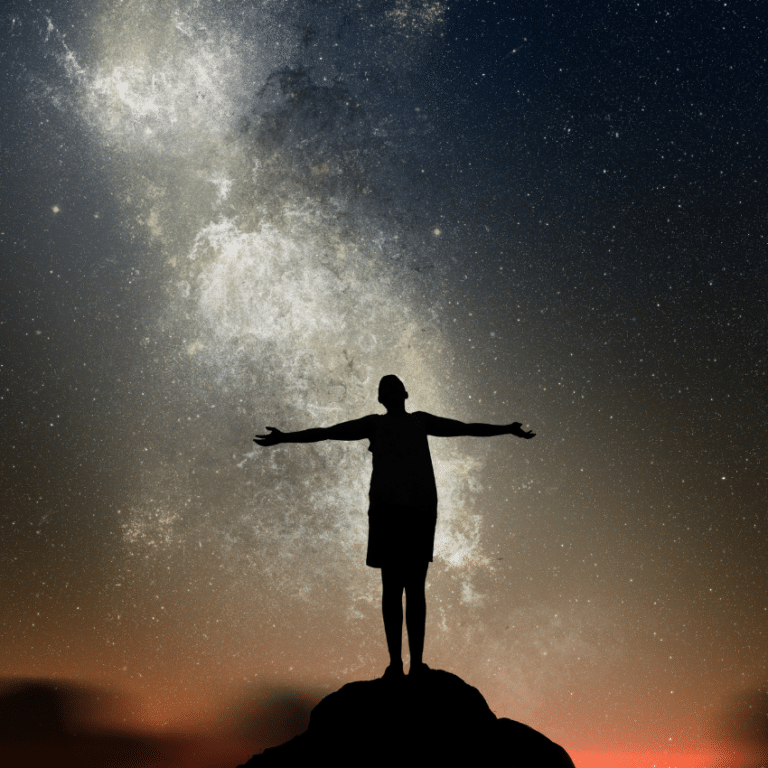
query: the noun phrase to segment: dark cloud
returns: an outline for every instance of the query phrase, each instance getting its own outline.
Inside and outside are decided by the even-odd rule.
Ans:
[[[327,691],[323,693],[304,687],[281,685],[271,685],[256,688],[252,686],[242,688],[239,694],[222,715],[221,730],[230,734],[235,738],[254,741],[265,748],[282,744],[307,729],[311,711]]]
[[[768,683],[762,686],[742,691],[730,697],[723,708],[714,726],[715,733],[721,738],[761,749],[768,757]]]
[[[60,767],[77,765],[92,768],[120,768],[124,766],[134,768],[173,760],[180,746],[169,740],[161,740],[119,728],[114,723],[126,701],[123,696],[107,689],[68,681],[11,678],[0,681],[0,754],[7,765],[12,764],[30,766],[55,764]]]
[[[55,739],[101,728],[107,717],[115,717],[121,699],[120,695],[104,689],[68,681],[41,680],[24,678],[20,679],[9,678],[0,682],[0,739],[38,738]]]

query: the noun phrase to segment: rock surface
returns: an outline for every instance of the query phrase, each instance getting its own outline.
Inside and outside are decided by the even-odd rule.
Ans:
[[[414,765],[418,763],[457,765],[463,764],[482,765],[493,763],[511,768],[574,768],[574,764],[564,749],[530,727],[512,720],[495,716],[480,693],[453,674],[439,670],[430,670],[415,680],[406,678],[397,682],[378,680],[353,682],[324,698],[313,710],[307,731],[284,744],[254,756],[239,768],[324,764],[327,759],[331,765],[382,766]]]

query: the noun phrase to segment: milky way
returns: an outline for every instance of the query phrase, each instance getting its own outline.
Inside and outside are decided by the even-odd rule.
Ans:
[[[355,566],[364,547],[367,455],[359,446],[314,446],[301,453],[264,454],[243,438],[266,421],[287,425],[329,424],[370,412],[378,378],[390,369],[414,384],[414,402],[432,410],[445,410],[439,383],[452,375],[450,343],[437,318],[443,270],[432,265],[422,276],[423,240],[439,237],[430,221],[409,221],[402,203],[413,184],[398,167],[411,158],[388,137],[387,120],[341,83],[341,65],[356,66],[348,51],[336,59],[334,80],[302,70],[295,62],[302,45],[295,25],[282,14],[249,10],[242,18],[208,17],[198,9],[160,8],[100,24],[105,59],[85,68],[62,37],[63,62],[72,83],[82,89],[77,114],[91,129],[93,139],[119,152],[128,173],[111,181],[128,209],[138,200],[137,222],[147,228],[153,257],[165,262],[143,268],[164,282],[164,298],[151,308],[159,315],[141,342],[153,357],[152,388],[158,407],[153,426],[133,436],[138,449],[156,454],[144,462],[137,488],[120,506],[129,573],[132,562],[201,560],[201,569],[221,568],[227,576],[212,601],[226,608],[227,624],[248,635],[254,631],[254,615],[293,612],[361,616],[358,604],[377,600],[378,584]],[[463,503],[476,492],[477,456],[438,452],[438,474],[443,476],[440,557],[453,566],[488,565],[479,533],[481,522]],[[124,24],[142,28],[149,23],[157,31],[149,38],[127,35]],[[468,572],[460,595],[466,603],[477,599]],[[402,10],[381,20],[401,28],[408,21]],[[416,15],[417,33],[429,36],[430,23]],[[420,52],[404,44],[405,65]],[[335,13],[323,23],[340,24]]]

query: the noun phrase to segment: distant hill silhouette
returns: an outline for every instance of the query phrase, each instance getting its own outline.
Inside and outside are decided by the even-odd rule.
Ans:
[[[326,759],[332,765],[378,766],[445,765],[489,765],[498,763],[509,768],[574,768],[574,764],[564,749],[527,725],[505,718],[497,718],[488,706],[480,692],[449,672],[429,669],[416,679],[362,681],[350,683],[325,698],[312,710],[308,730],[280,746],[267,749],[262,753],[254,756],[239,768],[268,768],[272,766],[319,765]]]

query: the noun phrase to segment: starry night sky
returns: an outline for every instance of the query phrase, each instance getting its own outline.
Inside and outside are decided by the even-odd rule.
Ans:
[[[365,567],[368,443],[324,443],[261,449],[251,442],[268,425],[291,431],[377,413],[377,380],[395,372],[410,391],[409,408],[467,421],[522,422],[537,438],[431,439],[440,499],[436,557],[429,574],[426,661],[477,685],[496,714],[527,722],[572,752],[739,752],[766,743],[765,729],[738,727],[740,708],[765,707],[768,678],[765,431],[767,408],[768,9],[760,2],[488,2],[424,0],[138,1],[6,2],[2,9],[0,168],[2,473],[0,477],[0,676],[79,681],[134,697],[127,719],[137,727],[184,730],[191,723],[225,723],[279,690],[314,699],[348,681],[379,676],[386,665],[378,572]]]

